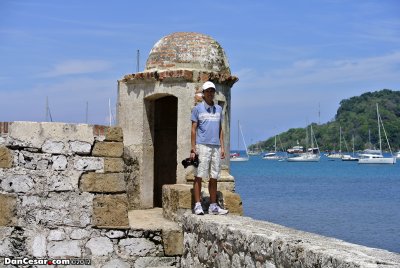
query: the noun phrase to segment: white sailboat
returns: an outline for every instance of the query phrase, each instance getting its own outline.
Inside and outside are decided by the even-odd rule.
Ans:
[[[332,160],[338,159],[336,160],[338,160],[342,159],[343,155],[342,152],[342,148],[341,144],[342,140],[342,130],[340,125],[339,138],[339,152],[331,153],[327,155],[328,158]]]
[[[360,159],[355,157],[354,148],[354,135],[352,135],[352,151],[353,151],[352,155],[347,154],[343,154],[342,159],[342,161],[357,161]],[[347,149],[347,145],[346,143],[346,147]]]
[[[379,150],[373,150],[376,152],[370,152],[359,154],[360,158],[358,162],[360,164],[395,164],[396,162],[396,158],[393,154],[389,143],[383,123],[381,118],[379,112],[378,104],[376,104],[377,118],[378,124],[379,142],[379,146],[380,144]],[[384,132],[385,137],[391,154],[391,157],[384,157],[382,153],[382,146],[381,129],[381,125]]]
[[[312,125],[310,127],[311,150],[307,150],[307,152],[296,155],[297,156],[287,158],[287,161],[290,162],[319,162],[320,160],[320,153],[318,145],[314,135]],[[316,147],[314,147],[314,140],[315,142]],[[314,150],[318,151],[316,152],[318,153],[314,153]]]
[[[277,155],[277,136],[275,135],[274,151],[272,152],[265,153],[262,158],[262,159],[267,160],[278,160],[283,158]]]
[[[238,150],[239,148],[239,135],[240,133],[243,141],[244,147],[245,145],[246,156],[241,156],[237,153],[234,153],[230,155],[230,161],[241,162],[248,161],[249,159],[249,157],[246,144],[245,141],[240,124],[239,120],[238,123]]]

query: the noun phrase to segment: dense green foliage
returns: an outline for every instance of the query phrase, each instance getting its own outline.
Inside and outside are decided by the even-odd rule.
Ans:
[[[312,127],[317,141],[321,151],[328,150],[339,150],[339,129],[342,128],[342,150],[346,151],[346,143],[349,151],[352,151],[352,137],[354,137],[355,150],[363,150],[367,148],[379,148],[379,140],[376,109],[376,103],[379,103],[379,110],[392,150],[398,150],[400,147],[400,91],[394,91],[386,89],[380,91],[364,93],[360,96],[350,98],[341,101],[340,106],[334,119],[327,123],[319,125],[312,123]],[[285,149],[295,146],[297,142],[306,147],[306,128],[295,128],[287,131],[278,135],[277,146],[279,150]],[[250,145],[249,149],[261,148],[264,151],[269,151],[273,149],[274,145],[274,136],[257,144]],[[382,149],[387,151],[389,150],[382,128]],[[310,132],[310,125],[306,127]],[[369,135],[371,139],[371,145],[369,142]]]

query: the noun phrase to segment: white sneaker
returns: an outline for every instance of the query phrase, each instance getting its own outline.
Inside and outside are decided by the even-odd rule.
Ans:
[[[195,207],[194,208],[194,213],[197,215],[204,215],[204,212],[202,208],[201,203],[196,203]]]
[[[215,204],[216,205],[210,205],[208,212],[209,214],[218,215],[223,215],[228,214],[229,211],[224,209],[222,209],[222,208]]]

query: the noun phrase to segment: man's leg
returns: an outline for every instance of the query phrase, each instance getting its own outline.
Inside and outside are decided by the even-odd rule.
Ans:
[[[220,164],[221,157],[220,153],[220,149],[219,147],[215,147],[212,154],[211,161],[211,169],[209,183],[208,188],[209,186],[210,200],[209,214],[215,214],[220,215],[227,214],[228,210],[223,209],[218,206],[217,201],[217,180],[220,176],[221,162]]]
[[[200,202],[200,198],[202,182],[202,178],[200,177],[195,177],[193,187],[194,195],[194,199],[195,203],[196,203]]]
[[[216,203],[217,201],[217,179],[211,178],[210,177],[208,186],[210,197],[210,203]]]
[[[209,181],[209,186],[208,184],[210,196],[210,201],[209,214],[222,215],[227,214],[228,212],[228,210],[223,209],[217,205],[217,179],[210,178]]]
[[[200,200],[201,190],[202,178],[200,177],[195,176],[195,178],[193,186],[193,191],[195,203],[194,209],[194,213],[197,215],[204,215],[204,210],[203,212],[202,206]]]

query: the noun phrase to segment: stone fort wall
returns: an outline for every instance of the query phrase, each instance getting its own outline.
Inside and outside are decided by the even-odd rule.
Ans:
[[[2,122],[0,126],[0,266],[4,267],[4,257],[20,258],[24,257],[40,259],[77,258],[91,260],[92,267],[146,267],[153,263],[161,263],[168,265],[177,263],[177,257],[167,257],[164,252],[162,233],[158,230],[137,230],[129,228],[126,174],[134,167],[135,163],[123,161],[123,137],[121,128],[99,126],[66,124],[62,123]]]
[[[269,268],[282,267],[288,268],[299,267],[335,267],[340,268],[344,267],[351,268],[361,267],[374,268],[381,267],[389,268],[400,267],[400,254],[390,252],[386,250],[371,248],[346,242],[341,240],[301,231],[264,221],[259,221],[246,217],[239,216],[242,212],[240,198],[237,194],[225,192],[223,204],[230,210],[229,216],[222,216],[208,215],[198,216],[187,210],[183,212],[184,208],[190,207],[190,185],[164,185],[163,194],[169,202],[169,207],[164,208],[164,217],[177,219],[181,222],[184,235],[182,256],[180,266],[185,267],[263,267]]]
[[[385,250],[377,249],[349,243],[341,240],[296,230],[268,222],[254,220],[250,218],[237,216],[221,217],[217,220],[212,216],[197,217],[188,213],[183,216],[184,242],[184,250],[181,262],[182,267],[263,267],[267,268],[284,267],[291,268],[295,267],[364,268],[391,268],[400,267],[400,255]]]

